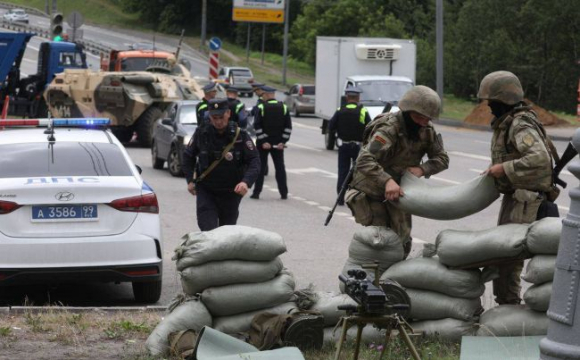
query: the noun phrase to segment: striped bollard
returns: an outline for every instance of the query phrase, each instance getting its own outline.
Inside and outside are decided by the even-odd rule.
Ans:
[[[219,57],[219,52],[210,52],[209,67],[209,75],[211,80],[214,80],[218,78]]]

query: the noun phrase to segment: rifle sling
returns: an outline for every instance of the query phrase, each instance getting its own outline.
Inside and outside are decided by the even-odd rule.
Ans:
[[[197,183],[201,182],[206,176],[210,174],[225,157],[228,152],[232,149],[240,133],[240,128],[238,127],[237,126],[235,135],[233,139],[223,150],[220,158],[212,162],[208,168],[198,177],[194,180],[196,184]]]

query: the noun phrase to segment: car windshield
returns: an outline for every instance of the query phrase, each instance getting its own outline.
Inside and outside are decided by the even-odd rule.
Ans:
[[[76,52],[62,52],[59,56],[59,66],[72,67],[84,67],[84,63],[81,54]]]
[[[232,75],[238,77],[252,77],[250,70],[246,69],[236,69],[231,71]]]
[[[303,86],[303,95],[315,95],[315,86]]]
[[[133,176],[130,167],[118,146],[109,143],[63,142],[59,143],[57,139],[52,152],[47,143],[28,143],[0,145],[0,153],[4,154],[0,158],[0,178],[40,177],[53,176]]]
[[[189,125],[196,125],[197,123],[197,117],[196,106],[194,105],[185,105],[181,107],[179,115],[179,120],[182,124]]]
[[[162,61],[168,64],[166,59],[162,59],[151,57],[146,57],[142,58],[126,58],[122,60],[121,71],[144,71],[151,65],[155,62],[158,64]]]
[[[13,12],[11,13],[18,15],[24,15],[26,14],[24,10],[13,10]]]
[[[355,85],[363,91],[360,98],[361,102],[368,101],[398,102],[406,91],[412,88],[412,83],[400,81],[392,81],[387,80],[383,81],[365,81],[359,82]]]

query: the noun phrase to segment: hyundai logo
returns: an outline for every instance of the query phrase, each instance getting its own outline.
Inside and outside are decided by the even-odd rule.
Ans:
[[[74,194],[70,192],[60,192],[55,195],[55,198],[60,201],[70,201],[74,199]]]

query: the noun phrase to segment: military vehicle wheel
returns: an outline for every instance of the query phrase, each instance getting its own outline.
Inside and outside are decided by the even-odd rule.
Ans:
[[[161,294],[162,286],[162,280],[150,282],[133,282],[132,285],[134,297],[137,302],[144,303],[156,303],[159,299]]]
[[[127,143],[131,141],[133,134],[133,133],[132,129],[123,127],[113,127],[112,130],[113,133],[121,143]]]
[[[153,139],[152,138],[154,125],[156,120],[162,116],[162,112],[158,107],[152,106],[147,109],[139,118],[136,125],[137,138],[141,146],[146,147],[150,147],[152,143]]]
[[[335,134],[331,134],[328,130],[325,134],[325,146],[327,150],[333,150],[336,142],[336,138]]]
[[[158,150],[157,145],[154,141],[151,148],[152,156],[152,167],[155,169],[163,169],[163,168],[165,161],[162,159],[158,157]]]
[[[181,166],[179,154],[177,150],[177,148],[174,144],[172,147],[168,157],[168,168],[171,175],[175,177],[179,177],[183,175],[182,169]]]

